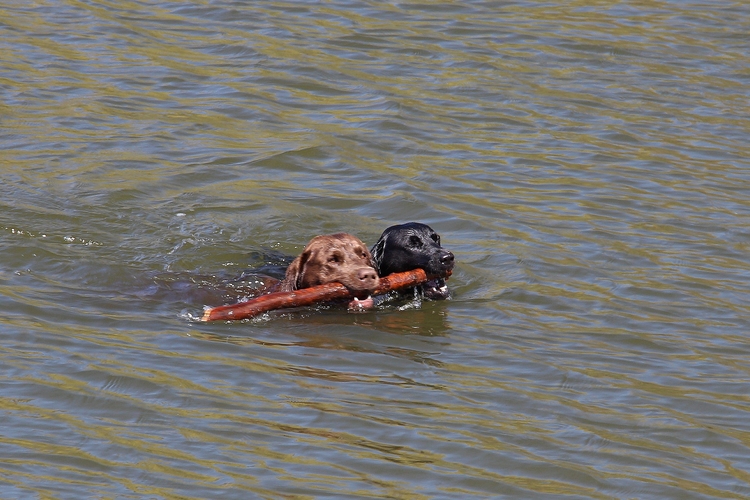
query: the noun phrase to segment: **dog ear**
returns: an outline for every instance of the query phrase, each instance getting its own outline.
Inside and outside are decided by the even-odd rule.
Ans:
[[[387,241],[387,235],[382,235],[381,237],[371,249],[371,259],[374,267],[377,271],[380,276],[380,271]]]
[[[311,254],[311,250],[307,250],[294,259],[294,260],[286,269],[285,277],[282,283],[282,291],[291,291],[299,289],[304,275],[305,265]]]

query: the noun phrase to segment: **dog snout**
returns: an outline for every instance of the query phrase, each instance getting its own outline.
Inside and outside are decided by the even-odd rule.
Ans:
[[[440,261],[442,265],[448,269],[452,269],[452,268],[454,264],[454,255],[451,251],[447,251],[440,257]]]
[[[379,284],[379,279],[376,271],[373,268],[368,267],[359,269],[357,273],[357,277],[359,280],[365,287],[374,289]]]

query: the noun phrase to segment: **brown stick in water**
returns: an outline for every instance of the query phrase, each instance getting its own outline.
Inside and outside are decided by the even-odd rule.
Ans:
[[[329,283],[323,285],[287,292],[276,292],[260,296],[244,302],[209,308],[205,310],[201,321],[236,320],[251,318],[269,311],[277,309],[309,306],[318,303],[341,299],[353,299],[354,295],[343,285],[339,283]],[[421,269],[415,269],[410,271],[395,273],[380,279],[380,283],[373,295],[386,293],[391,291],[419,285],[431,279],[450,277],[451,271],[443,276],[429,276]]]

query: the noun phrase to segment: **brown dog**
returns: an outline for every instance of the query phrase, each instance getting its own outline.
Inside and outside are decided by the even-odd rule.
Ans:
[[[379,283],[377,271],[372,267],[372,257],[366,246],[355,236],[345,233],[317,236],[310,241],[302,252],[288,267],[284,278],[280,284],[280,291],[290,291],[328,283],[337,282],[343,284],[357,297],[350,306],[369,307],[366,303],[359,304],[359,299],[371,300],[369,296],[375,290]]]

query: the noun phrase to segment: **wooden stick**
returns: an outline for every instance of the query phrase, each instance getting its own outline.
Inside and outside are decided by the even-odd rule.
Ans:
[[[339,283],[331,283],[308,288],[288,292],[276,292],[260,296],[243,302],[210,308],[205,310],[201,321],[238,320],[250,318],[275,309],[309,306],[316,303],[326,302],[339,299],[353,299],[354,295],[343,285]],[[383,294],[388,292],[418,285],[432,279],[450,277],[450,271],[443,276],[428,276],[421,268],[410,271],[395,273],[380,279],[380,284],[372,295]]]

